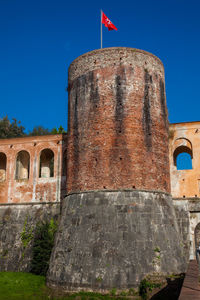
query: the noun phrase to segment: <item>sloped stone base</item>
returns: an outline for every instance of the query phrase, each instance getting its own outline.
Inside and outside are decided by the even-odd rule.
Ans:
[[[47,281],[48,286],[62,288],[67,291],[74,290],[94,290],[105,291],[114,288],[122,289],[137,286],[141,280],[146,274],[158,272],[166,274],[184,272],[186,267],[186,259],[183,255],[175,214],[170,195],[160,192],[136,191],[103,191],[89,192],[69,195],[64,199],[60,224],[51,258]]]

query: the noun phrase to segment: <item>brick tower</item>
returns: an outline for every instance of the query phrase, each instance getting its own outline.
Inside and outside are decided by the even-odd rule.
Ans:
[[[136,286],[145,274],[153,272],[179,272],[184,264],[178,244],[178,231],[173,208],[171,203],[168,149],[168,122],[165,95],[164,69],[160,60],[152,54],[140,50],[129,48],[107,48],[87,53],[79,57],[69,66],[69,103],[67,177],[67,190],[68,194],[63,203],[60,226],[51,260],[47,283],[51,286],[61,286],[67,290],[86,289],[95,290],[108,290],[112,288],[117,288],[121,289]]]

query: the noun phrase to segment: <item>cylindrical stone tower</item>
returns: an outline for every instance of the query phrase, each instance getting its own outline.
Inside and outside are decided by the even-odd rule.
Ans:
[[[171,273],[183,271],[185,259],[182,257],[175,214],[171,203],[168,152],[168,122],[165,95],[164,72],[163,65],[159,59],[151,54],[140,50],[128,48],[110,48],[93,51],[85,54],[76,59],[69,67],[69,111],[67,177],[67,189],[68,195],[63,201],[60,225],[51,259],[48,275],[48,286],[61,286],[66,290],[88,289],[93,290],[108,290],[114,288],[122,289],[136,286],[145,274],[153,272]]]

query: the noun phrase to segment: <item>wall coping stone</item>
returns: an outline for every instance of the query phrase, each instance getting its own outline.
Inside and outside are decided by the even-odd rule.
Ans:
[[[123,51],[121,50],[131,51],[139,53],[150,56],[154,58],[163,66],[163,64],[161,60],[158,57],[151,53],[143,50],[129,47],[107,47],[109,48],[96,49],[83,54],[79,56],[75,59],[72,62],[69,67],[69,68],[78,61],[84,57],[92,56],[96,54],[96,53],[103,52],[109,52],[110,50]]]
[[[30,205],[28,206],[40,205],[38,204],[43,205],[48,205],[50,204],[53,205],[62,203],[59,201],[52,202],[48,201],[50,202],[36,202],[32,203],[34,202],[30,203],[32,202],[17,203],[0,203],[0,207],[3,206],[18,206],[22,205],[23,207],[23,205],[27,206]]]
[[[105,190],[97,190],[81,191],[77,191],[71,192],[65,195],[64,198],[74,194],[92,193],[98,192],[102,192],[106,193],[107,192],[116,192],[114,193],[123,192],[143,192],[157,194],[163,194],[169,196],[170,196],[172,195],[168,193],[163,191],[152,190],[138,189],[122,189],[116,190],[109,189]]]

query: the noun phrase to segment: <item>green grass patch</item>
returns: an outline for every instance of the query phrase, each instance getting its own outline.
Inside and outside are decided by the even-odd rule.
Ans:
[[[43,296],[43,291],[45,288],[45,277],[41,276],[37,276],[29,273],[15,272],[0,272],[0,299],[3,300],[24,300],[28,299],[32,300],[41,299],[45,299]]]

